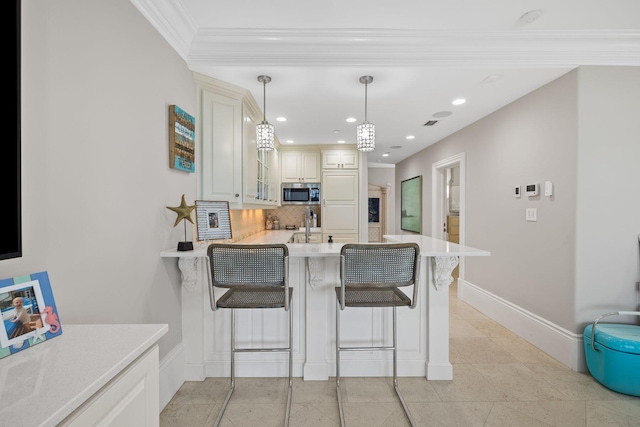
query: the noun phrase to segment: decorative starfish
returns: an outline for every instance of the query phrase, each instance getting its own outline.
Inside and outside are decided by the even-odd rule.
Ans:
[[[195,209],[195,205],[190,206],[186,203],[184,194],[183,193],[180,206],[176,207],[171,207],[167,206],[167,208],[177,213],[177,218],[173,227],[177,226],[182,219],[186,219],[193,224],[194,223],[191,217],[191,212]]]

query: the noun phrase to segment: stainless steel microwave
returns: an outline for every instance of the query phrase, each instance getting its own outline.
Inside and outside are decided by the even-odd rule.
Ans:
[[[282,183],[282,205],[320,205],[321,195],[321,183]]]

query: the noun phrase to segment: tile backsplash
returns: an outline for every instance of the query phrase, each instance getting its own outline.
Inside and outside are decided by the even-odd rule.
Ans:
[[[234,210],[230,210],[230,216],[232,235],[232,239],[216,240],[216,242],[223,243],[227,243],[236,242],[266,229],[266,222],[268,215],[272,218],[277,217],[280,221],[280,228],[284,230],[286,225],[293,225],[297,227],[304,226],[304,219],[306,206],[285,206],[276,209]],[[193,240],[199,246],[207,246],[212,241],[197,241],[197,236],[195,228],[193,226]],[[318,218],[317,226],[321,228],[320,206],[316,206],[311,209],[316,213]]]
[[[285,206],[275,209],[265,210],[265,221],[268,214],[273,218],[276,217],[280,220],[280,225],[281,229],[284,229],[286,225],[293,225],[297,227],[305,226],[304,225],[306,206]],[[321,210],[320,206],[314,206],[310,209],[317,214],[318,221],[317,226],[321,228]]]

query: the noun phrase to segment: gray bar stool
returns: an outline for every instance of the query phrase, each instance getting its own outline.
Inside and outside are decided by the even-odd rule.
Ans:
[[[284,426],[288,426],[291,406],[292,390],[292,342],[293,338],[291,301],[293,289],[289,287],[288,268],[288,247],[283,244],[261,244],[257,245],[241,244],[210,244],[207,251],[209,266],[209,289],[211,308],[215,311],[221,308],[231,308],[231,382],[230,389],[215,423],[217,427],[221,421],[235,387],[235,354],[241,352],[288,352],[289,384]],[[288,321],[288,348],[236,348],[235,339],[235,309],[264,309],[266,308],[281,308],[289,312]],[[215,301],[214,287],[229,289]]]
[[[393,352],[393,386],[407,417],[412,426],[416,425],[401,394],[397,381],[397,341],[396,306],[406,306],[412,309],[416,307],[419,275],[419,246],[414,243],[401,243],[399,244],[345,244],[341,249],[340,279],[341,285],[335,289],[337,299],[336,318],[336,384],[341,425],[344,426],[344,415],[340,385],[340,352],[345,351],[369,351],[376,350]],[[342,347],[340,341],[340,312],[347,307],[393,307],[393,344],[389,346],[371,347]],[[399,287],[413,286],[412,298],[405,294]]]

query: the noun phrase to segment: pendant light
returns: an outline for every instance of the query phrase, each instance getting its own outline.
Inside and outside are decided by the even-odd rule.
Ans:
[[[363,76],[359,78],[360,83],[365,84],[365,121],[361,124],[357,126],[357,149],[362,152],[367,152],[375,150],[375,125],[367,121],[367,85],[373,81],[373,76]]]
[[[263,121],[256,126],[257,142],[257,149],[261,151],[271,151],[275,148],[274,139],[274,127],[266,121],[266,84],[271,81],[271,77],[265,75],[261,75],[257,78],[259,82],[263,83]]]

